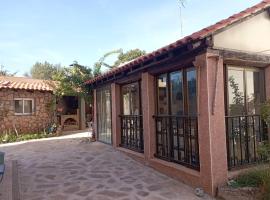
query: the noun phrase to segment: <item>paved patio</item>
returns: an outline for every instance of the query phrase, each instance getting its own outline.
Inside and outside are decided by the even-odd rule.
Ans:
[[[129,200],[137,200],[141,199],[154,200],[170,199],[185,200],[192,200],[209,199],[208,197],[200,198],[194,195],[194,190],[188,186],[172,179],[148,167],[141,164],[109,146],[98,142],[92,143],[87,142],[79,137],[84,135],[80,134],[73,137],[62,137],[51,139],[46,139],[39,141],[35,141],[12,145],[0,145],[0,151],[6,151],[6,160],[18,160],[21,199],[26,200],[81,200],[108,200],[112,199]]]

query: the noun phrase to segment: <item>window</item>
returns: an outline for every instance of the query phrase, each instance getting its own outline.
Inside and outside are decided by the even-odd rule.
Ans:
[[[31,115],[34,111],[34,99],[28,98],[16,98],[14,99],[15,111],[15,115]]]
[[[234,66],[227,66],[227,109],[226,124],[227,132],[228,164],[230,169],[236,167],[246,165],[260,161],[264,158],[257,154],[258,146],[264,141],[267,140],[267,126],[261,118],[260,106],[265,100],[264,70],[260,69],[261,68]]]
[[[172,162],[180,164],[199,170],[199,153],[197,111],[197,77],[196,70],[194,67],[185,69],[159,75],[157,78],[157,115],[155,116],[156,126],[156,157]]]
[[[136,82],[134,83],[122,86],[122,94],[123,108],[122,106],[123,111],[123,115],[139,115],[140,113],[140,86],[139,82]]]
[[[157,77],[157,115],[163,115],[184,116],[184,115],[191,116],[197,116],[197,91],[196,68],[187,68],[189,69],[176,71],[170,73],[162,74]]]
[[[132,150],[135,151],[142,153],[144,148],[143,137],[143,128],[142,121],[141,108],[140,83],[139,81],[133,83],[124,85],[121,87],[122,101],[122,106],[121,125],[121,146]]]
[[[112,136],[111,107],[111,90],[110,86],[104,86],[106,87],[99,88],[96,93],[97,109],[97,139],[102,142],[109,144],[113,143],[112,142]]]
[[[228,87],[227,92],[227,98],[228,106],[227,111],[229,116],[246,115],[253,115],[260,114],[260,107],[261,103],[265,100],[265,96],[264,91],[265,91],[264,84],[264,75],[262,70],[255,68],[248,67],[244,67],[228,66],[227,75],[227,83]]]

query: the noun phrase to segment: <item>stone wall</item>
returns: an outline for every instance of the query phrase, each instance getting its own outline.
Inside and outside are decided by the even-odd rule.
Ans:
[[[52,92],[33,91],[21,90],[1,89],[0,92],[0,134],[3,134],[5,132],[10,131],[14,132],[14,124],[19,133],[19,134],[24,133],[36,133],[43,130],[53,119],[53,112],[48,109],[48,105],[51,103],[53,96]],[[32,115],[15,115],[15,111],[14,98],[34,98],[34,111]]]

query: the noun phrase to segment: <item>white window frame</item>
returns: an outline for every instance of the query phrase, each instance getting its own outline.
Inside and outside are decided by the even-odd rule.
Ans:
[[[34,112],[34,99],[32,98],[14,98],[14,109],[15,115],[32,115]],[[31,100],[32,102],[32,112],[30,113],[25,113],[24,110],[24,101],[28,101]],[[16,100],[21,101],[23,101],[23,106],[22,104],[23,108],[23,112],[21,113],[16,113],[15,106],[15,102]]]

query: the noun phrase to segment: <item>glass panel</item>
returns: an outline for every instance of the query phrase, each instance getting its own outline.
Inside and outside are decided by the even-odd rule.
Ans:
[[[123,115],[129,115],[131,114],[130,105],[130,94],[127,87],[123,87],[122,89],[123,99]]]
[[[228,115],[231,116],[240,115],[244,115],[244,71],[240,69],[236,68],[229,68],[228,71]]]
[[[32,108],[33,104],[32,106],[32,100],[24,100],[24,113],[25,113],[27,114],[32,113]]]
[[[140,100],[139,87],[139,83],[137,82],[135,83],[129,84],[122,87],[123,103],[123,114],[126,115],[139,115],[140,113]]]
[[[97,118],[98,126],[98,140],[103,142],[111,144],[111,96],[110,89],[111,88],[107,87],[97,91]]]
[[[188,96],[187,94],[188,106],[188,114],[191,115],[196,115],[197,113],[197,83],[196,70],[194,69],[189,69],[191,70],[187,71],[187,88]]]
[[[170,86],[171,104],[171,114],[174,115],[182,115],[184,114],[183,105],[183,83],[182,72],[178,71],[170,74]]]
[[[23,113],[23,100],[15,100],[15,113]]]
[[[165,74],[159,76],[157,81],[158,89],[158,114],[168,114],[168,102],[167,85],[167,75]]]
[[[262,101],[263,92],[261,88],[262,88],[261,85],[262,81],[260,81],[260,72],[258,71],[246,71],[246,94],[247,110],[247,114],[249,115],[256,114],[260,114],[260,105]]]

